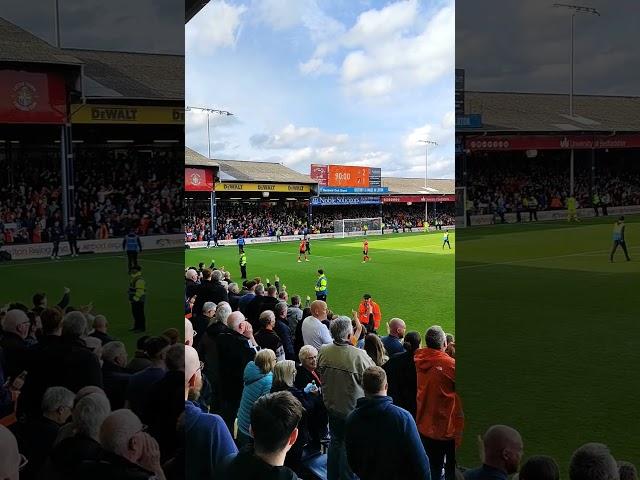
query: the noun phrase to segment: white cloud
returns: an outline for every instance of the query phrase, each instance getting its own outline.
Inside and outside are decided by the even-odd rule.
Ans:
[[[435,141],[438,145],[428,145],[428,178],[436,178],[440,177],[453,178],[455,162],[454,157],[455,119],[454,112],[446,112],[439,124],[426,124],[414,129],[404,136],[402,143],[408,171],[424,177],[426,144],[419,141],[424,140]]]
[[[293,124],[289,124],[278,132],[269,134],[258,134],[251,136],[250,141],[254,148],[273,149],[286,149],[301,148],[307,146],[319,146],[324,147],[338,144],[345,144],[349,139],[348,135],[344,134],[330,134],[323,132],[318,127],[297,127]]]
[[[205,55],[214,53],[218,48],[235,46],[241,22],[241,18],[246,9],[243,5],[234,6],[227,3],[223,0],[218,0],[206,6],[200,14],[194,17],[186,27],[186,51],[192,53],[197,53]]]
[[[444,7],[428,20],[418,35],[406,34],[403,30],[412,20],[410,6],[416,7],[412,2],[402,2],[407,4],[405,10],[397,14],[397,20],[392,23],[393,28],[384,29],[385,36],[367,35],[368,29],[379,23],[381,19],[389,16],[386,12],[396,4],[379,11],[366,22],[367,28],[362,25],[361,20],[365,14],[361,15],[358,23],[346,34],[347,44],[358,46],[358,50],[348,53],[342,64],[342,80],[348,93],[366,97],[374,97],[388,94],[390,90],[399,90],[403,88],[428,85],[453,71],[454,65],[454,44],[455,22],[453,6]],[[380,78],[387,78],[384,83],[389,88],[382,88]]]
[[[309,61],[299,64],[299,69],[302,74],[307,75],[311,75],[332,74],[337,72],[339,70],[335,64],[327,62],[323,59],[318,57],[312,57]]]
[[[386,39],[390,36],[396,35],[414,24],[418,14],[418,5],[417,0],[408,0],[391,4],[380,10],[370,10],[360,14],[355,25],[348,32],[343,40],[344,44],[348,46],[357,46],[368,45],[372,43],[379,43],[381,39]]]

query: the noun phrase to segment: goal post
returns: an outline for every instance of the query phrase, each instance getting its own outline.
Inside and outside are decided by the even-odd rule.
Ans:
[[[334,234],[340,238],[355,236],[370,235],[378,235],[382,234],[382,217],[374,217],[372,218],[360,218],[348,219],[334,220]]]

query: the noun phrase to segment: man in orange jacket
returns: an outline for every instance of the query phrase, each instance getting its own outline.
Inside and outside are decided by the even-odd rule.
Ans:
[[[377,333],[381,319],[381,313],[379,305],[371,299],[371,295],[367,294],[364,294],[363,299],[359,305],[358,316],[360,322],[366,329],[368,333]]]
[[[426,348],[418,349],[414,356],[417,375],[417,398],[416,422],[426,452],[429,458],[432,478],[438,479],[444,465],[446,480],[453,480],[455,476],[455,449],[460,444],[464,422],[461,403],[455,391],[455,360],[445,352],[446,346],[446,334],[440,326],[435,325],[428,329],[425,336]]]

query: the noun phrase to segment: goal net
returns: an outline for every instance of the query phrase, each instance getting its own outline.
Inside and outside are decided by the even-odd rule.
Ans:
[[[360,236],[365,234],[370,235],[368,234],[380,235],[382,232],[382,217],[376,217],[374,218],[360,218],[350,219],[334,220],[334,232],[338,237],[343,238],[351,236]]]
[[[467,221],[466,208],[467,202],[466,187],[455,187],[456,197],[456,228],[462,228],[467,227]]]

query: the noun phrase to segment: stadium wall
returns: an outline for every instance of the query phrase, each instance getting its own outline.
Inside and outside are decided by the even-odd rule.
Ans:
[[[537,212],[538,221],[559,220],[566,220],[569,212],[566,210],[540,211]],[[495,221],[500,217],[493,214],[486,214],[482,215],[471,215],[471,225],[475,226],[490,225],[500,223]],[[633,205],[629,206],[609,207],[607,208],[609,216],[640,213],[640,205]],[[595,217],[595,212],[593,208],[583,208],[577,209],[578,217],[585,218]],[[505,223],[517,223],[517,213],[505,213]],[[522,211],[521,216],[523,221],[520,223],[528,223],[528,211]]]
[[[34,244],[5,245],[0,250],[10,253],[14,260],[45,258],[50,256],[53,247],[52,243],[38,243]],[[81,253],[120,253],[123,251],[122,246],[123,238],[111,238],[109,239],[83,240],[78,240],[78,246]],[[141,237],[142,246],[143,250],[150,250],[170,248],[179,248],[183,247],[184,237],[181,233],[172,235],[158,235]],[[70,255],[69,245],[67,241],[61,241],[59,249],[59,256]]]

